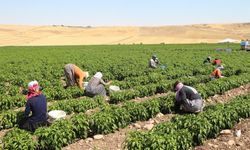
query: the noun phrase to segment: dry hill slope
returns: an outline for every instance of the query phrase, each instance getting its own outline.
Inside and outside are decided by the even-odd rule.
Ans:
[[[225,38],[242,39],[250,38],[250,23],[243,23],[241,24],[205,24],[197,25],[175,26],[151,27],[77,27],[69,26],[71,27],[63,26],[32,26],[10,25],[0,25],[0,46],[13,45],[79,45],[102,44],[122,44],[143,43],[147,44],[168,43],[199,43],[201,42],[214,43]]]

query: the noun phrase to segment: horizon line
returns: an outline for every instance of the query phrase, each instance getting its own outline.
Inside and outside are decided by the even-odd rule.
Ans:
[[[186,24],[177,24],[169,25],[171,24],[167,25],[168,24],[164,25],[74,25],[58,24],[52,24],[42,25],[26,24],[10,24],[0,23],[0,26],[4,25],[5,26],[50,26],[54,27],[52,26],[59,27],[74,27],[85,28],[102,27],[158,27],[175,26],[184,26],[201,25],[222,25],[239,24],[250,24],[250,20],[249,22],[240,22],[224,23],[202,23]]]

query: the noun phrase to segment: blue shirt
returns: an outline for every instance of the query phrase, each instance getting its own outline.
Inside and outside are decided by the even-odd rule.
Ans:
[[[241,41],[240,45],[243,46],[245,46],[245,41]]]
[[[32,113],[32,117],[31,115],[30,120],[35,122],[46,121],[47,117],[47,104],[46,97],[42,94],[37,96],[36,96],[29,99],[26,103],[25,116],[28,117],[30,113],[31,110]]]

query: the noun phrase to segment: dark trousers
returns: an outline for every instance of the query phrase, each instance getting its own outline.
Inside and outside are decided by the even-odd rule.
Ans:
[[[20,120],[19,127],[22,129],[27,130],[33,132],[38,128],[42,126],[46,126],[47,124],[47,120],[36,122],[32,120],[29,118],[22,118],[24,119]]]

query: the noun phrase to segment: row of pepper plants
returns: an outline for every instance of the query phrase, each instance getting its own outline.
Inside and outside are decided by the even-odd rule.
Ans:
[[[206,139],[215,137],[219,134],[221,130],[231,128],[242,118],[248,118],[250,115],[250,95],[233,98],[234,100],[228,103],[224,104],[220,104],[206,107],[204,112],[197,115],[194,114],[180,115],[175,116],[170,122],[165,122],[157,125],[150,131],[144,132],[136,131],[130,133],[126,139],[126,148],[130,150],[148,150],[152,149],[157,150],[177,150],[190,149],[194,146],[201,145]]]
[[[186,85],[191,85],[195,86],[204,99],[205,99],[216,94],[221,94],[228,90],[235,88],[248,83],[250,82],[250,78],[249,74],[245,73],[240,75],[235,75],[228,78],[223,78],[219,80],[216,80],[205,83],[200,83],[205,80],[201,78],[192,78],[184,80]],[[69,114],[73,112],[77,113],[81,112],[98,107],[99,105],[103,105],[103,101],[101,97],[94,100],[90,98],[67,100],[57,102],[51,106],[49,106],[49,110],[63,110],[67,112],[67,114]],[[1,113],[0,114],[0,130],[2,129],[6,129],[11,128],[17,125],[18,120],[19,120],[23,113],[19,111],[17,112],[13,110],[9,110]],[[172,84],[166,84],[166,85],[159,85],[159,88],[160,86],[162,92],[170,91],[169,90],[172,86]],[[167,86],[166,91],[162,90],[164,86]],[[121,101],[126,101],[122,99],[121,99]],[[129,94],[129,91],[128,93],[125,94]],[[156,89],[158,88],[153,88]],[[121,93],[123,92],[118,92]]]
[[[95,98],[95,100],[91,98],[73,99],[71,100],[64,100],[56,102],[49,106],[48,107],[48,111],[53,110],[64,110],[68,115],[72,113],[78,113],[82,112],[83,113],[87,111],[88,110],[96,108],[102,106],[100,105],[104,105],[104,101],[103,97],[99,97],[99,96]],[[8,110],[6,111],[2,111],[0,114],[0,130],[4,129],[8,129],[17,126],[18,122],[23,118],[24,112],[22,111]]]
[[[162,80],[157,83],[150,84],[138,86],[134,86],[132,89],[124,90],[110,94],[110,99],[111,103],[117,103],[128,100],[138,97],[142,97],[149,96],[159,93],[165,93],[171,90],[172,88],[173,83],[177,80],[184,82],[184,84],[186,84],[192,86],[195,84],[199,83],[203,83],[204,87],[206,84],[206,83],[210,81],[209,77],[206,75],[198,75],[196,76],[190,77],[186,77],[178,78],[175,80]],[[222,80],[227,80],[232,77],[241,79],[242,74],[245,76],[249,76],[249,73],[243,73],[243,71],[241,75],[236,69],[236,71],[228,72],[228,73],[230,76]],[[246,83],[248,82],[244,82],[244,78],[243,78],[242,82]]]

